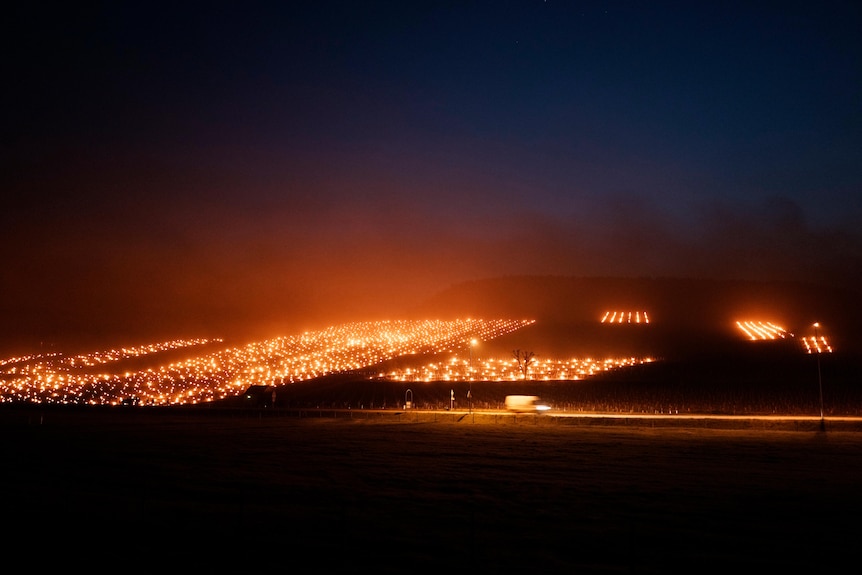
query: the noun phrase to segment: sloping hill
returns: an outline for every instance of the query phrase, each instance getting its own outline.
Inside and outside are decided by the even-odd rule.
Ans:
[[[596,278],[549,276],[513,276],[467,282],[453,286],[425,302],[414,311],[419,316],[448,317],[527,317],[536,319],[538,324],[498,343],[507,346],[529,336],[545,344],[598,352],[615,348],[641,353],[666,354],[703,352],[721,345],[733,346],[740,340],[734,322],[747,319],[771,321],[798,335],[809,335],[817,321],[842,350],[860,350],[860,316],[857,292],[812,284],[677,278]],[[639,311],[648,312],[651,324],[622,326],[613,332],[600,322],[605,311]]]

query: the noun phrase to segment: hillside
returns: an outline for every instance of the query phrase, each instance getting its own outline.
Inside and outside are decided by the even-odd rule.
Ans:
[[[855,291],[811,284],[675,278],[596,278],[549,276],[513,276],[465,282],[446,289],[416,308],[413,313],[419,316],[446,317],[527,317],[538,320],[535,326],[499,343],[507,345],[528,336],[539,344],[577,353],[581,351],[601,353],[631,349],[633,353],[670,354],[704,353],[716,346],[736,346],[740,341],[734,322],[749,319],[772,321],[799,335],[807,335],[817,321],[844,352],[861,350],[860,326],[862,322]],[[649,313],[650,325],[628,325],[612,331],[599,323],[605,311],[643,311]]]
[[[531,393],[541,396],[560,409],[643,411],[676,410],[680,412],[747,414],[754,413],[814,414],[818,412],[818,371],[822,369],[825,410],[828,415],[859,415],[860,322],[854,294],[813,285],[640,278],[509,277],[462,283],[447,289],[413,311],[419,317],[527,317],[536,319],[536,323],[474,347],[475,357],[511,357],[512,349],[532,350],[538,358],[651,356],[661,361],[580,381],[472,382],[472,393],[478,408],[500,407],[506,393]],[[418,404],[437,408],[448,404],[451,388],[463,408],[467,382],[426,382],[362,381],[349,377],[334,377],[286,387],[279,391],[281,405],[308,406],[392,406],[401,403],[409,386]],[[748,341],[734,324],[737,319],[769,320],[784,326],[793,336],[776,340]],[[835,347],[835,352],[823,357],[822,366],[800,346],[800,338],[812,335],[815,320]],[[602,324],[601,317],[608,310],[647,311],[651,323]],[[393,364],[421,363],[429,358],[398,358]]]

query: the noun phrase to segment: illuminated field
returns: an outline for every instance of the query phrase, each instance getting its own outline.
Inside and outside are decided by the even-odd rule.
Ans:
[[[803,337],[801,340],[804,347],[807,353],[832,353],[833,349],[824,335],[817,336]]]
[[[388,378],[405,381],[509,381],[519,380],[523,378],[516,361],[512,359],[486,358],[473,360],[472,365],[469,359],[454,357],[444,362],[429,363],[420,367],[393,371],[382,375]],[[619,359],[553,359],[535,360],[529,365],[528,376],[530,380],[579,380],[614,369],[651,362],[652,358],[637,358],[631,357]]]
[[[650,320],[646,311],[607,311],[601,319],[601,323],[614,324],[629,324],[633,323],[638,324],[649,324]]]
[[[787,332],[784,328],[768,321],[737,321],[736,324],[739,330],[750,340],[768,340],[783,339],[792,335]]]
[[[744,335],[748,340],[757,341],[787,339],[794,338],[794,334],[788,332],[785,328],[768,321],[737,321],[736,326]],[[818,334],[811,336],[805,336],[798,339],[807,353],[832,353],[833,350],[831,345],[823,334]]]
[[[133,398],[137,402],[154,405],[195,404],[236,396],[252,385],[266,385],[296,382],[345,371],[364,369],[389,359],[410,354],[435,354],[462,347],[468,339],[490,340],[532,324],[534,320],[466,320],[444,321],[426,320],[356,323],[338,325],[319,331],[253,343],[245,346],[200,354],[178,362],[132,371],[123,371],[123,361],[164,352],[214,343],[207,340],[181,340],[139,347],[68,356],[59,353],[34,355],[0,360],[0,402],[24,402],[66,404],[118,404]]]

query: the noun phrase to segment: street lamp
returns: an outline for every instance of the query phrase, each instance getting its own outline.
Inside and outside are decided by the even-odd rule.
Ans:
[[[823,403],[822,380],[820,362],[820,357],[821,349],[820,349],[818,332],[819,322],[815,322],[813,325],[815,332],[815,351],[817,355],[818,382],[819,388],[820,414],[820,427],[821,431],[825,431],[825,427]]]
[[[469,365],[468,384],[469,386],[467,395],[469,403],[469,410],[472,415],[472,391],[473,357],[473,347],[478,343],[476,339],[472,338],[469,343],[468,349],[469,347],[470,360]]]

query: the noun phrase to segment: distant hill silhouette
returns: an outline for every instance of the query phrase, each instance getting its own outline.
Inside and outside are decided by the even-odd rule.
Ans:
[[[700,352],[739,345],[741,338],[734,325],[737,320],[772,321],[798,336],[813,335],[813,323],[818,321],[839,350],[855,352],[860,349],[860,327],[859,294],[849,290],[812,284],[680,278],[645,278],[541,276],[507,276],[466,282],[452,286],[426,301],[414,310],[418,317],[521,317],[537,319],[536,327],[503,339],[499,345],[513,344],[531,333],[536,343],[597,353],[631,349],[633,353],[667,354]],[[647,326],[610,326],[599,323],[605,311],[647,311],[651,323]]]

